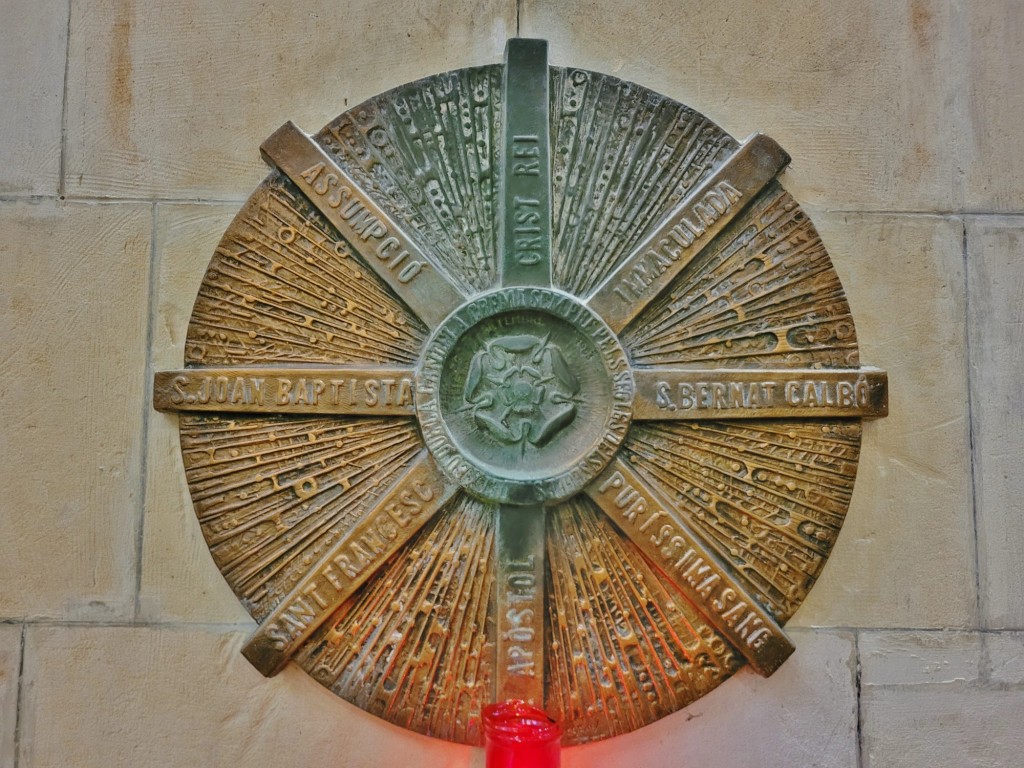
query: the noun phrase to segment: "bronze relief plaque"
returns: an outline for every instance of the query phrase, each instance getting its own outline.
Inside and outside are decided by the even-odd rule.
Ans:
[[[400,726],[458,742],[481,742],[480,711],[489,702],[518,697],[543,707],[563,725],[566,745],[628,732],[687,705],[746,665],[768,676],[795,650],[781,628],[803,601],[830,553],[851,498],[864,420],[887,413],[886,374],[860,365],[853,319],[827,252],[809,219],[776,179],[790,158],[774,141],[759,134],[739,143],[696,111],[637,85],[589,71],[549,66],[544,41],[510,40],[505,64],[453,71],[396,88],[342,114],[312,137],[287,123],[261,147],[273,170],[242,208],[214,253],[190,318],[183,369],[156,374],[155,407],[179,413],[182,454],[196,513],[216,564],[259,626],[242,651],[267,676],[293,660],[334,693]]]

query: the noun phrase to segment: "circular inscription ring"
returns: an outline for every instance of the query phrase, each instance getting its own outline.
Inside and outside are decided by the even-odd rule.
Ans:
[[[629,424],[634,393],[631,369],[616,337],[598,316],[567,294],[548,289],[519,287],[484,294],[459,308],[438,327],[425,348],[417,377],[416,410],[425,443],[449,477],[482,500],[519,505],[549,504],[572,497],[605,468],[624,439]]]
[[[504,64],[455,71],[399,87],[349,110],[311,137],[289,122],[260,147],[272,168],[222,238],[201,285],[185,342],[185,368],[155,375],[155,406],[178,414],[184,468],[200,525],[217,566],[258,625],[242,652],[266,676],[293,661],[337,695],[402,727],[463,743],[481,743],[480,713],[490,702],[518,698],[542,707],[561,723],[567,746],[630,731],[688,705],[745,665],[769,676],[795,649],[782,628],[812,587],[835,542],[853,491],[863,419],[886,414],[886,374],[860,365],[853,321],[838,279],[814,226],[777,180],[789,156],[762,134],[739,142],[694,110],[639,86],[592,72],[548,66],[544,41],[511,40]]]

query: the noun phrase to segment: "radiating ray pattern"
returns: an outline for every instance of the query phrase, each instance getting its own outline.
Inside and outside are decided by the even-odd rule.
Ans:
[[[454,71],[408,84],[373,98],[341,115],[316,136],[344,169],[397,220],[407,226],[464,289],[481,290],[491,287],[496,279],[496,225],[498,152],[502,67],[490,66]]]
[[[378,574],[377,578],[344,606],[309,641],[296,661],[322,684],[363,709],[418,732],[462,742],[480,743],[480,709],[493,700],[494,628],[491,620],[494,567],[493,561],[495,508],[464,496],[454,501]]]
[[[706,367],[850,367],[859,364],[854,324],[843,290],[818,233],[806,215],[778,184],[774,183],[677,277],[676,282],[627,329],[623,341],[637,365],[681,364]]]
[[[344,699],[399,726],[461,743],[481,743],[480,712],[499,694],[504,670],[498,660],[497,561],[514,559],[495,537],[497,509],[460,491],[389,559],[370,560],[363,585],[320,605],[319,623],[293,657],[315,679]],[[315,567],[357,522],[388,511],[381,498],[412,462],[429,461],[418,421],[406,416],[371,418],[350,416],[220,415],[212,413],[180,416],[181,445],[190,492],[213,559],[252,616],[260,622],[323,574]],[[733,674],[746,660],[707,619],[714,606],[695,604],[584,494],[536,513],[546,515],[546,584],[538,590],[539,569],[531,574],[531,610],[543,614],[545,707],[565,727],[565,746],[632,731],[695,701]],[[635,421],[617,454],[663,499],[781,625],[792,616],[817,578],[834,544],[850,501],[860,446],[860,421],[754,419],[747,421]],[[348,243],[281,172],[274,170],[246,203],[219,245],[200,289],[188,330],[184,360],[189,367],[404,367],[417,370],[430,331],[359,256],[360,242]],[[710,369],[858,366],[857,339],[845,296],[817,231],[790,196],[774,180],[733,219],[618,336],[633,367],[680,366]],[[582,303],[660,222],[736,152],[740,144],[697,111],[635,84],[581,69],[550,68],[552,283]],[[402,86],[346,111],[314,137],[353,179],[468,296],[498,287],[503,65],[449,72]]]
[[[372,507],[374,501],[423,445],[411,419],[298,419],[283,417],[210,418],[183,415],[180,420],[182,454],[189,486],[202,529],[218,567],[251,614],[259,620],[269,612],[319,557],[323,550]]]
[[[682,707],[713,689],[744,662],[682,595],[659,578],[636,548],[583,496],[548,511],[548,605],[549,611],[548,710],[563,726],[567,743],[579,743],[631,731]]]
[[[708,119],[677,102],[620,79],[578,69],[552,68],[551,127],[553,250],[553,278],[555,285],[577,295],[587,295],[622,261],[641,240],[686,194],[727,159],[739,144]]]
[[[763,421],[753,424],[710,422],[634,424],[623,451],[640,473],[654,484],[735,573],[749,585],[749,589],[781,622],[789,619],[814,583],[835,542],[850,501],[859,455],[861,428],[859,421]]]
[[[250,198],[220,243],[201,286],[190,323],[186,345],[186,362],[195,365],[224,365],[241,364],[414,362],[427,333],[421,322],[388,292],[378,277],[355,258],[350,247],[292,185],[275,173]]]

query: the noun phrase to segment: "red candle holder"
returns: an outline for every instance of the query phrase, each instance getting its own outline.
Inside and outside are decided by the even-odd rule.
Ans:
[[[560,768],[560,741],[562,733],[560,726],[542,711],[521,701],[513,700],[487,706],[483,712],[487,768]]]

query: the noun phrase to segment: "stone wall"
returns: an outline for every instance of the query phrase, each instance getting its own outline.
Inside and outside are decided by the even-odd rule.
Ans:
[[[890,371],[892,416],[867,425],[857,489],[844,531],[819,584],[790,625],[799,651],[767,681],[747,671],[687,709],[628,736],[566,752],[565,766],[826,766],[833,768],[1017,765],[1024,747],[1024,478],[1024,255],[1024,6],[1016,0],[868,0],[858,3],[811,0],[520,0],[376,0],[369,2],[218,0],[4,0],[0,5],[0,327],[2,341],[0,474],[0,767],[483,765],[483,753],[408,734],[343,703],[293,667],[266,681],[237,653],[251,624],[219,575],[200,537],[186,491],[173,417],[152,412],[148,392],[152,370],[180,366],[186,320],[207,260],[234,212],[265,173],[256,148],[286,118],[312,130],[361,99],[429,73],[500,60],[506,35],[549,37],[552,63],[581,66],[631,79],[693,106],[739,138],[760,128],[794,156],[783,182],[813,215],[850,297],[864,360]]]

